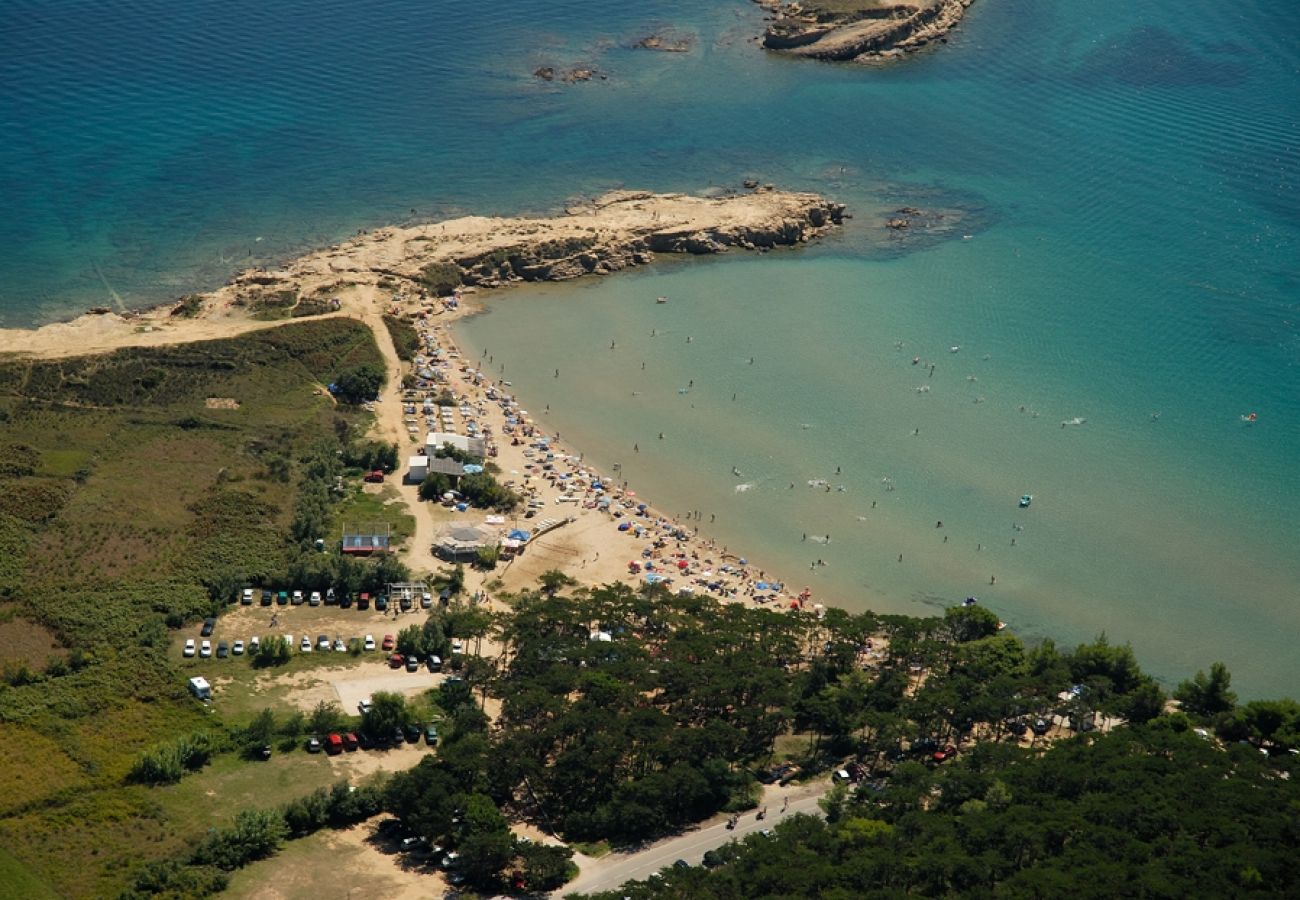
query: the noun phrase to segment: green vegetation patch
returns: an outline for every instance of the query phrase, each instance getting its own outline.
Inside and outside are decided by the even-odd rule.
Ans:
[[[406,362],[411,362],[419,351],[421,346],[420,336],[413,323],[407,318],[390,315],[383,315],[383,322],[394,344],[399,359]]]
[[[463,283],[460,267],[454,263],[437,261],[428,264],[421,268],[416,280],[429,291],[440,296],[448,296]]]
[[[2,886],[6,896],[28,900],[58,900],[58,896],[37,876],[4,848],[0,846],[0,886]]]
[[[289,533],[304,491],[333,480],[315,461],[337,454],[336,420],[350,429],[364,414],[336,407],[321,387],[348,370],[383,363],[369,329],[355,321],[336,317],[256,332],[233,339],[59,360],[0,362],[0,398],[5,434],[0,453],[0,594],[5,628],[35,629],[54,656],[13,661],[0,685],[0,795],[7,817],[0,822],[0,845],[60,896],[118,896],[144,862],[193,847],[203,834],[184,821],[172,821],[151,788],[127,783],[140,758],[203,732],[213,737],[208,752],[185,755],[183,769],[200,767],[229,744],[227,723],[190,698],[170,629],[219,611],[241,585],[258,581],[286,583],[330,555],[308,552]],[[207,397],[235,397],[238,409],[207,409]],[[359,578],[372,567],[357,562]]]

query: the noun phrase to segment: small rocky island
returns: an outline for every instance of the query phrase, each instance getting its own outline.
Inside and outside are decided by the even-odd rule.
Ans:
[[[770,50],[808,58],[837,61],[875,61],[896,58],[936,41],[944,42],[946,33],[958,24],[972,0],[905,0],[901,2],[886,0],[809,0],[805,3],[776,0],[755,0],[772,13],[761,45]]]

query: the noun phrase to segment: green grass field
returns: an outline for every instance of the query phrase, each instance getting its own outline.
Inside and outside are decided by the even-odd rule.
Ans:
[[[287,799],[329,782],[328,767],[300,752],[261,766],[228,756],[172,788],[126,785],[124,777],[142,751],[198,730],[224,732],[230,725],[190,698],[170,630],[222,608],[215,598],[243,579],[287,576],[297,550],[286,538],[306,462],[322,443],[365,426],[367,414],[338,407],[322,388],[348,366],[382,362],[369,330],[357,321],[333,318],[268,329],[234,339],[51,361],[0,361],[0,616],[14,633],[41,636],[62,646],[49,664],[30,659],[25,670],[6,667],[0,695],[0,896],[117,896],[141,864],[191,847],[217,815]],[[238,408],[208,408],[209,397],[234,398]],[[236,805],[206,802],[210,791]]]

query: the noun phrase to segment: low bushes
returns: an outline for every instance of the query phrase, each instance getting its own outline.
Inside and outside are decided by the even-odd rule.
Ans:
[[[128,774],[127,780],[134,783],[154,785],[177,783],[186,772],[200,769],[209,762],[219,743],[209,732],[195,732],[145,752],[140,755]]]

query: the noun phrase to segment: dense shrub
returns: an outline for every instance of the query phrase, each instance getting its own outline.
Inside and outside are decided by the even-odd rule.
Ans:
[[[399,359],[407,362],[411,362],[420,349],[420,337],[415,327],[409,320],[389,315],[383,315],[383,321],[395,347]]]
[[[384,385],[386,378],[384,371],[380,366],[367,363],[341,372],[334,381],[335,396],[344,403],[356,404],[375,399]]]
[[[144,752],[140,755],[128,774],[127,780],[135,783],[155,785],[177,783],[187,771],[198,770],[207,764],[218,747],[218,743],[209,732],[197,732]]]
[[[200,865],[210,865],[225,871],[232,871],[254,861],[270,856],[277,850],[288,835],[288,829],[283,815],[277,811],[261,810],[245,810],[238,813],[233,826],[215,831],[195,849],[192,861]]]

